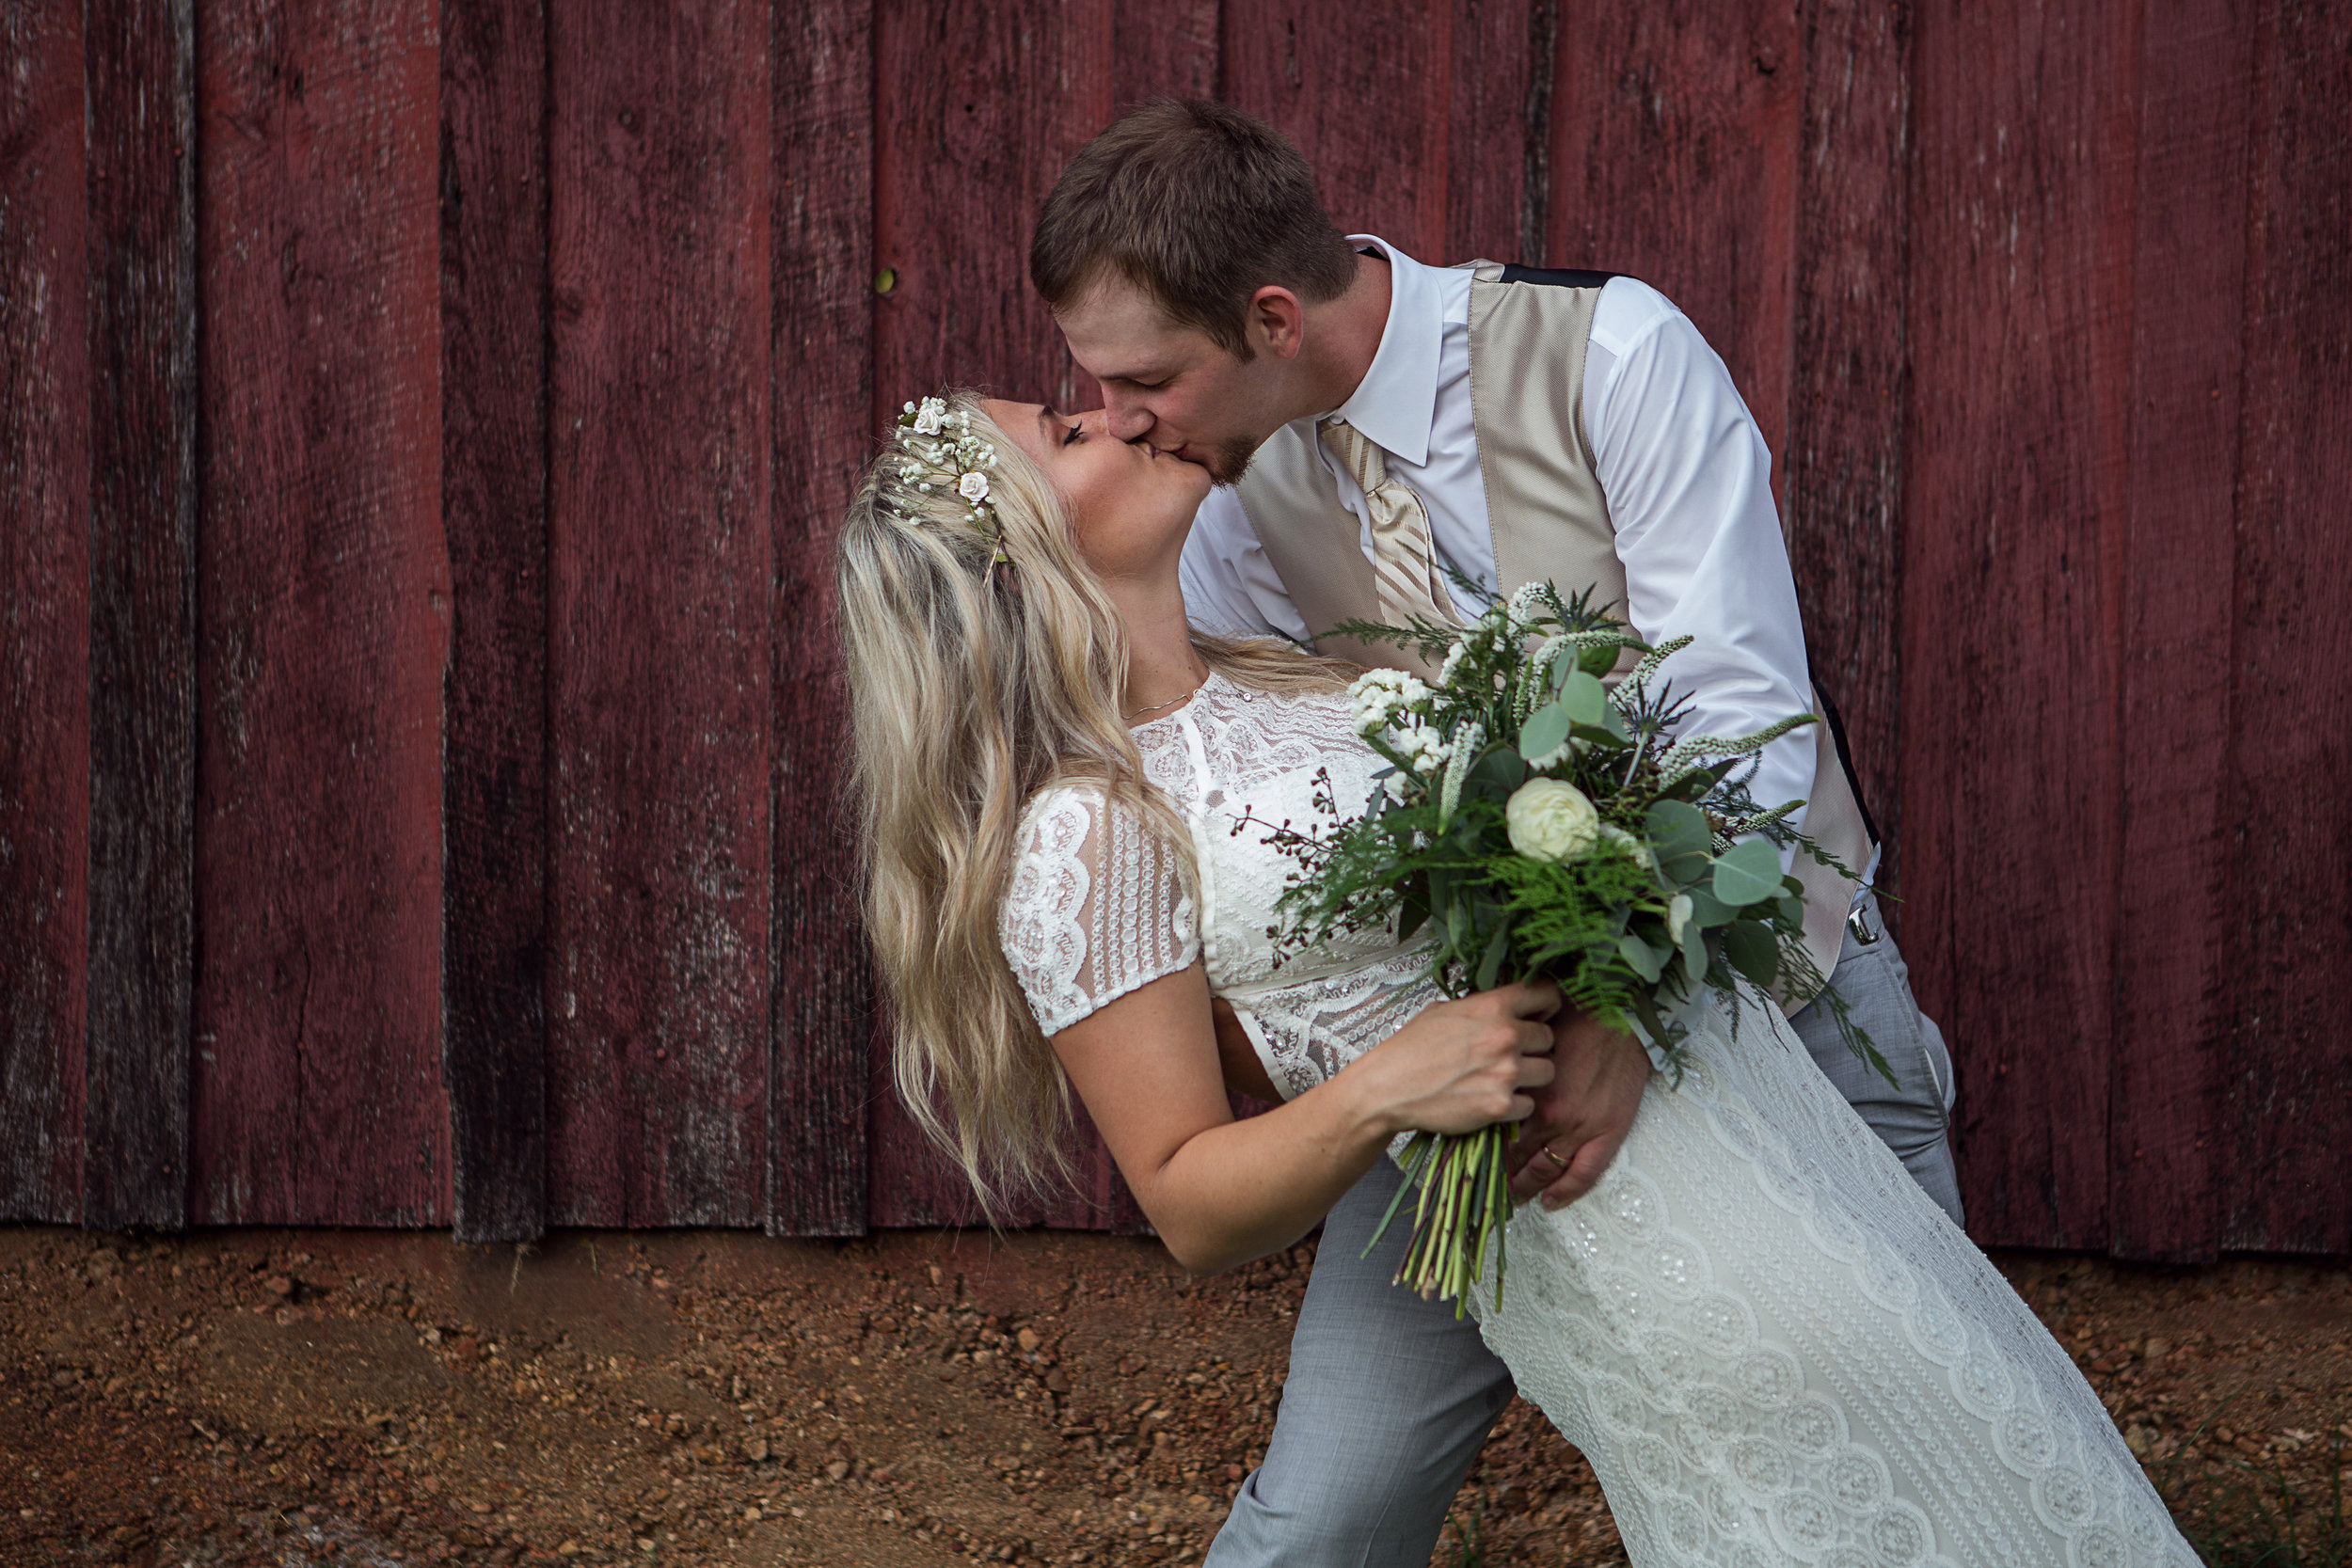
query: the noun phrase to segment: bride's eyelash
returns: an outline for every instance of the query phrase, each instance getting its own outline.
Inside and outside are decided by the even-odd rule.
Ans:
[[[1061,445],[1065,446],[1075,443],[1082,437],[1082,425],[1073,423],[1067,428],[1064,439]]]

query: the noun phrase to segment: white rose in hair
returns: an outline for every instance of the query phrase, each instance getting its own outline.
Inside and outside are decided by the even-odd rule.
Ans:
[[[927,398],[922,402],[912,428],[919,435],[933,436],[940,434],[943,428],[946,407],[945,401],[937,398]]]
[[[1590,853],[1598,842],[1601,824],[1592,801],[1578,787],[1558,780],[1535,779],[1520,786],[1505,804],[1508,841],[1516,851],[1532,859],[1555,863],[1580,859]]]
[[[959,493],[967,500],[976,503],[985,500],[990,493],[989,482],[985,474],[976,470],[963,474],[959,485]]]

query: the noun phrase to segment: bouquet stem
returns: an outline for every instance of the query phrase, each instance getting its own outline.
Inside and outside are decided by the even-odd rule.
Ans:
[[[1501,1305],[1506,1231],[1512,1210],[1505,1159],[1507,1124],[1497,1124],[1468,1134],[1416,1133],[1400,1161],[1406,1178],[1363,1252],[1368,1257],[1399,1212],[1408,1192],[1419,1186],[1411,1236],[1393,1283],[1411,1285],[1422,1297],[1455,1300],[1457,1321],[1464,1313],[1469,1289],[1485,1276],[1488,1256],[1492,1252],[1497,1307]]]

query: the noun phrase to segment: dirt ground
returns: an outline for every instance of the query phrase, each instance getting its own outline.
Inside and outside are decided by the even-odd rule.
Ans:
[[[291,1231],[138,1238],[0,1228],[0,1564],[394,1563],[949,1564],[963,1561],[1135,1563],[1197,1561],[1270,1428],[1312,1243],[1230,1276],[1192,1280],[1150,1241],[1072,1234],[896,1233],[859,1243],[776,1242],[743,1233],[569,1234],[532,1249],[459,1247],[437,1234]],[[2190,1272],[2016,1254],[2000,1264],[2083,1364],[2194,1530],[2218,1520],[2243,1534],[2291,1488],[2314,1496],[2352,1418],[2352,1267],[2249,1261]],[[1459,1499],[1438,1564],[1603,1564],[1624,1560],[1589,1468],[1522,1402],[1507,1413]]]

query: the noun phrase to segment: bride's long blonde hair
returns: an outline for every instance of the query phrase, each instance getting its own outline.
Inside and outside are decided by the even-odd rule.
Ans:
[[[1068,1182],[1069,1088],[998,943],[998,912],[1015,861],[1022,811],[1038,789],[1057,779],[1091,779],[1169,846],[1191,875],[1190,836],[1169,800],[1149,784],[1119,707],[1129,658],[1125,630],[1109,597],[1079,554],[1066,504],[1041,468],[987,418],[974,393],[948,393],[946,411],[996,449],[989,477],[993,528],[932,471],[907,476],[905,449],[895,441],[867,469],[840,531],[836,580],[852,716],[850,777],[860,821],[867,930],[895,1019],[894,1063],[898,1089],[913,1116],[962,1166],[992,1218],[1010,1195]],[[1270,640],[1233,641],[1195,636],[1202,658],[1231,680],[1263,690],[1296,691],[1337,688],[1354,670]]]

